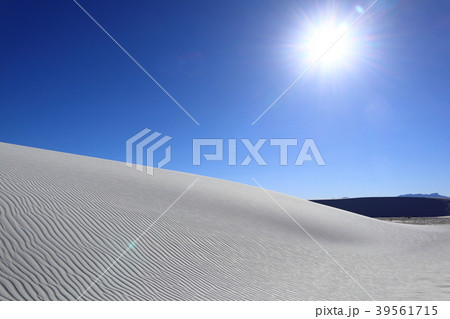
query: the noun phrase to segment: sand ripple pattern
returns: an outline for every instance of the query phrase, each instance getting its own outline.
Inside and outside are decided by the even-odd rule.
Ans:
[[[151,176],[126,167],[123,163],[0,143],[0,300],[75,300],[82,294],[81,300],[320,300],[328,299],[367,300],[368,296],[343,272],[258,188],[210,178],[203,177],[134,245],[87,292],[83,293],[173,202],[199,176],[162,170]],[[449,276],[445,282],[436,279],[435,273],[446,274],[450,265],[450,230],[448,226],[424,226],[398,225],[371,219],[278,193],[272,192],[273,196],[332,254],[359,283],[377,299],[449,299]]]

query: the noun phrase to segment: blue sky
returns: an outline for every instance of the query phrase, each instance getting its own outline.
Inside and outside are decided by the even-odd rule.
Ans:
[[[356,7],[367,8],[371,1],[99,1],[79,0],[80,4],[153,76],[179,101],[200,124],[196,124],[179,109],[73,1],[2,1],[0,5],[1,42],[0,61],[0,141],[121,161],[125,161],[125,140],[146,127],[172,137],[172,160],[165,168],[253,184],[252,177],[267,188],[305,198],[328,198],[390,195],[438,192],[450,196],[450,142],[450,89],[450,1],[378,1],[349,32],[351,52],[332,65],[320,62],[254,125],[250,125],[308,66],[307,52],[302,49],[311,27],[330,20],[348,25],[360,16]],[[256,165],[228,167],[226,162],[205,162],[200,166],[192,166],[192,138],[248,138],[254,142],[261,138],[313,138],[327,164],[322,167],[310,162],[300,166],[293,165],[301,146],[290,148],[290,165],[281,168],[277,163],[278,149],[265,144],[262,153],[270,165],[262,167]],[[241,146],[238,150],[238,162],[247,155]]]

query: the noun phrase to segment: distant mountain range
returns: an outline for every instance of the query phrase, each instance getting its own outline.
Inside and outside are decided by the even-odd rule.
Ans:
[[[407,194],[397,196],[399,197],[412,197],[429,198],[449,198],[449,197],[441,195],[438,193],[432,193],[428,194]]]

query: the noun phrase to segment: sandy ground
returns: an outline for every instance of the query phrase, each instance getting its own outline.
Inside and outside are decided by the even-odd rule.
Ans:
[[[7,300],[371,300],[450,300],[450,225],[408,225],[377,220],[271,191],[267,194],[260,188],[216,179],[163,170],[151,176],[117,162],[0,143],[0,299]]]
[[[391,222],[408,224],[421,225],[450,225],[450,216],[441,216],[437,217],[390,217],[379,218],[377,219],[387,221]]]

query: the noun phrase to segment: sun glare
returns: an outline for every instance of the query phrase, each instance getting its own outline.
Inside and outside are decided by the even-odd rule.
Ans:
[[[315,26],[311,29],[309,34],[306,38],[304,48],[306,52],[307,58],[310,62],[314,62],[319,59],[327,65],[340,63],[349,57],[350,49],[350,42],[346,33],[348,27],[345,25],[336,26],[329,24],[330,25]]]

